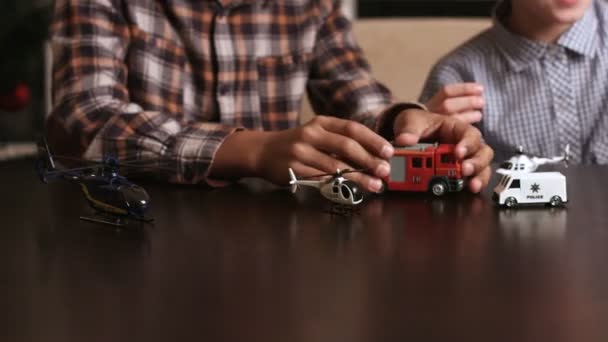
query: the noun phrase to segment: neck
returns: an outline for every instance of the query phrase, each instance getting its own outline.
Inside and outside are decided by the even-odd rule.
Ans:
[[[541,21],[532,15],[518,11],[514,8],[507,22],[510,30],[522,36],[532,40],[550,44],[556,42],[561,36],[564,33],[573,25],[571,24],[548,24]]]

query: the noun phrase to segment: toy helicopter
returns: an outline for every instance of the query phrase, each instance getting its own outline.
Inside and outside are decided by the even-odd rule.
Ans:
[[[150,208],[150,197],[143,188],[131,182],[117,172],[121,166],[136,168],[158,168],[154,166],[147,166],[128,163],[120,163],[117,159],[109,157],[98,163],[82,167],[67,169],[58,169],[45,139],[39,143],[39,158],[36,165],[37,172],[42,182],[46,183],[50,180],[61,179],[79,184],[81,190],[89,205],[96,213],[92,216],[81,216],[80,219],[93,222],[111,225],[119,227],[126,225],[129,219],[148,223],[154,221],[148,212]],[[73,160],[90,163],[90,161],[67,157],[55,156],[55,158]]]
[[[562,162],[568,163],[570,154],[570,146],[566,145],[564,149],[564,153],[562,156],[549,158],[531,157],[524,153],[522,146],[519,146],[515,155],[508,160],[502,163],[496,171],[497,174],[506,175],[514,173],[527,173],[536,171],[539,166],[547,164],[556,164]]]
[[[317,175],[298,180],[293,170],[289,168],[291,190],[294,194],[300,185],[319,189],[322,196],[332,202],[332,213],[338,213],[349,212],[355,206],[359,204],[363,201],[363,192],[360,186],[356,183],[343,177],[344,174],[356,172],[362,172],[363,170],[338,170],[334,173]],[[329,178],[320,180],[310,180],[313,178],[325,177],[330,176]]]
[[[539,166],[547,164],[556,164],[562,162],[568,163],[570,151],[569,145],[566,145],[563,156],[550,158],[529,157],[528,155],[524,154],[521,145],[518,149],[517,153],[507,161],[500,165],[496,173],[502,175],[501,179],[494,189],[493,199],[498,205],[512,208],[522,205],[549,205],[553,207],[561,206],[568,202],[567,187],[567,181],[565,176],[559,172],[536,172]]]

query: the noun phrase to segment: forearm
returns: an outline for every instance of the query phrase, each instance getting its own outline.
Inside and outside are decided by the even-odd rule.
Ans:
[[[261,161],[264,152],[267,148],[269,139],[276,132],[246,131],[238,131],[227,137],[218,149],[216,153],[209,171],[209,177],[215,179],[229,180],[238,179],[244,177],[263,177]]]

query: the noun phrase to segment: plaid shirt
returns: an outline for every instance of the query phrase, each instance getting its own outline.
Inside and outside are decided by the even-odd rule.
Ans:
[[[478,125],[487,143],[495,150],[497,159],[507,159],[520,144],[527,152],[535,155],[546,156],[561,155],[566,144],[571,146],[571,160],[576,163],[608,164],[608,6],[605,1],[596,0],[583,18],[562,35],[556,44],[545,44],[529,40],[508,31],[502,22],[504,8],[498,6],[493,27],[474,38],[444,58],[432,69],[421,97],[421,101],[428,101],[442,85],[463,82],[477,82],[483,84],[486,103],[482,122]]]
[[[54,110],[47,122],[47,131],[53,147],[63,153],[97,159],[104,155],[112,155],[122,159],[160,159],[176,168],[171,181],[192,183],[209,181],[207,175],[215,154],[224,139],[237,129],[272,130],[288,129],[298,125],[301,101],[307,87],[312,106],[317,113],[357,120],[375,128],[383,112],[393,101],[388,90],[372,78],[368,65],[352,36],[350,24],[340,11],[337,1],[329,0],[170,0],[56,0],[52,37],[54,61],[53,84]]]

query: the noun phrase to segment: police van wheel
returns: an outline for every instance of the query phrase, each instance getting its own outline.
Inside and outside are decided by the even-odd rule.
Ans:
[[[440,197],[438,196],[443,196],[447,191],[447,187],[445,183],[441,181],[436,181],[438,182],[433,183],[431,187],[431,190],[434,195]]]
[[[512,208],[516,207],[518,203],[516,199],[513,197],[508,197],[505,201],[505,203],[506,207],[511,208]]]
[[[553,207],[555,207],[561,205],[563,201],[562,200],[560,196],[556,195],[552,197],[551,198],[549,204]]]

